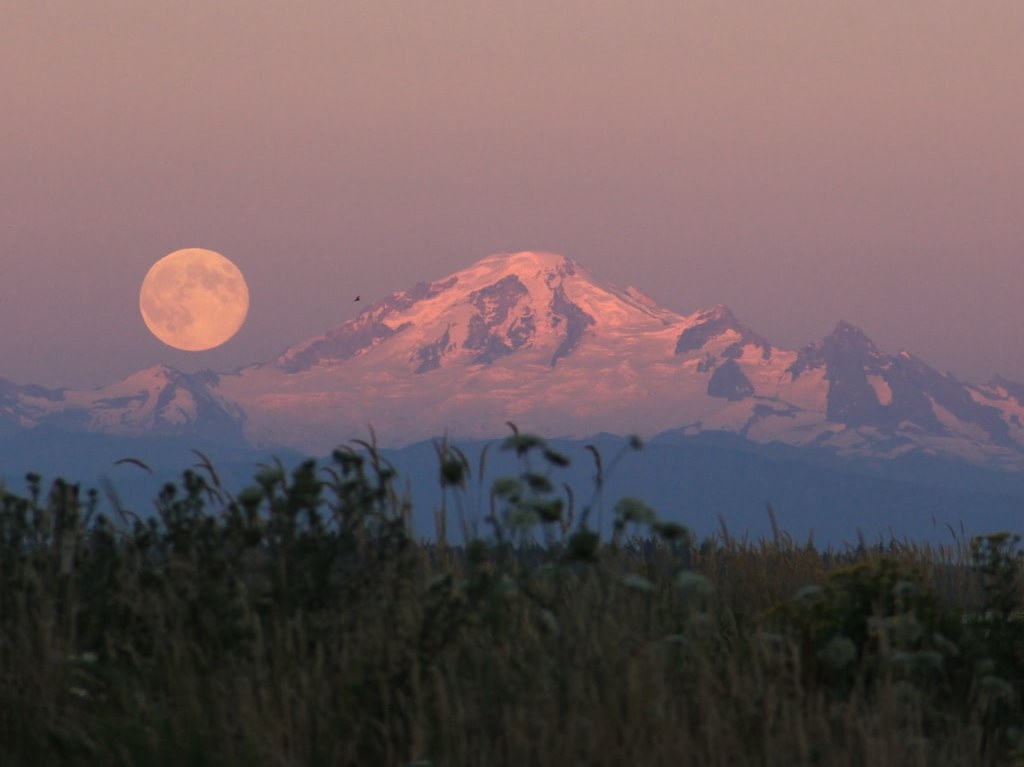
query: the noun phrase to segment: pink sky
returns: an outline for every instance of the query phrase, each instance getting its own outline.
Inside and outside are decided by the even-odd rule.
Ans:
[[[721,302],[778,346],[796,347],[827,334],[840,317],[860,326],[886,350],[908,349],[967,380],[986,380],[994,371],[1024,381],[1024,2],[766,0],[486,2],[139,2],[18,2],[4,9],[0,38],[0,377],[46,385],[97,386],[159,361],[185,369],[227,369],[271,358],[286,347],[356,315],[355,293],[367,301],[458,269],[492,252],[535,248],[563,252],[616,283],[635,285],[668,307],[686,313]],[[237,262],[253,294],[248,323],[234,340],[214,352],[173,352],[150,336],[137,312],[137,290],[150,264],[173,249],[211,247]]]

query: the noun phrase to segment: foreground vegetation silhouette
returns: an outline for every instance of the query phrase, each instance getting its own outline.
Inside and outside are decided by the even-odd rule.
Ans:
[[[1003,533],[939,546],[894,542],[823,551],[778,532],[769,540],[736,540],[727,531],[698,543],[688,529],[628,497],[604,509],[603,484],[619,456],[606,463],[594,449],[595,484],[584,492],[558,483],[567,460],[537,436],[515,432],[499,446],[518,455],[520,473],[486,481],[486,450],[476,467],[456,448],[438,441],[438,480],[444,488],[435,541],[416,541],[411,532],[411,509],[394,471],[368,441],[337,449],[325,466],[309,460],[290,473],[278,464],[261,467],[250,487],[232,496],[204,457],[158,495],[155,514],[139,517],[115,498],[30,474],[24,494],[3,489],[0,513],[0,764],[221,765],[987,765],[1023,763],[1024,632],[1019,538]]]

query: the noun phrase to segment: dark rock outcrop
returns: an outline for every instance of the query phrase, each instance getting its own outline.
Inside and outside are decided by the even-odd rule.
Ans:
[[[754,387],[735,361],[730,359],[715,369],[708,383],[707,392],[709,396],[735,401],[743,399],[754,394]]]

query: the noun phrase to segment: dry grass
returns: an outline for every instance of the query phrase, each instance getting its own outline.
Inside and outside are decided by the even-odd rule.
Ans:
[[[904,544],[832,553],[781,535],[750,543],[722,535],[702,542],[633,500],[616,504],[614,536],[601,541],[586,524],[600,501],[600,474],[591,500],[577,509],[554,487],[561,458],[534,436],[514,434],[504,446],[520,454],[523,474],[495,482],[480,514],[488,534],[464,547],[411,540],[408,506],[396,492],[393,474],[372,449],[337,451],[329,467],[306,464],[290,476],[270,465],[237,498],[226,495],[207,461],[160,494],[157,517],[144,521],[121,509],[112,523],[98,513],[98,498],[57,481],[46,495],[35,477],[26,495],[4,492],[0,517],[0,764],[381,765],[991,765],[1020,763],[1024,637],[1019,620],[1021,556],[1015,538],[997,536],[942,547]],[[441,444],[441,482],[456,495],[466,486],[469,468],[456,450]],[[441,509],[441,541],[448,539],[447,509]]]

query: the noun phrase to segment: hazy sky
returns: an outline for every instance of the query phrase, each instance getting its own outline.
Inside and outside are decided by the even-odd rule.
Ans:
[[[99,386],[155,362],[224,370],[262,360],[357,313],[356,292],[366,301],[449,273],[493,252],[539,248],[565,253],[611,281],[636,286],[673,310],[689,312],[721,302],[778,346],[796,347],[826,335],[841,317],[861,327],[886,351],[906,348],[966,380],[986,380],[994,371],[1024,381],[1024,4],[1018,0],[659,0],[270,2],[249,0],[178,2],[5,0],[0,20],[0,377],[54,386]],[[138,289],[150,264],[171,251],[192,245],[219,250],[244,270],[252,295],[248,323],[228,345],[209,353],[174,352],[149,335],[138,312]]]

